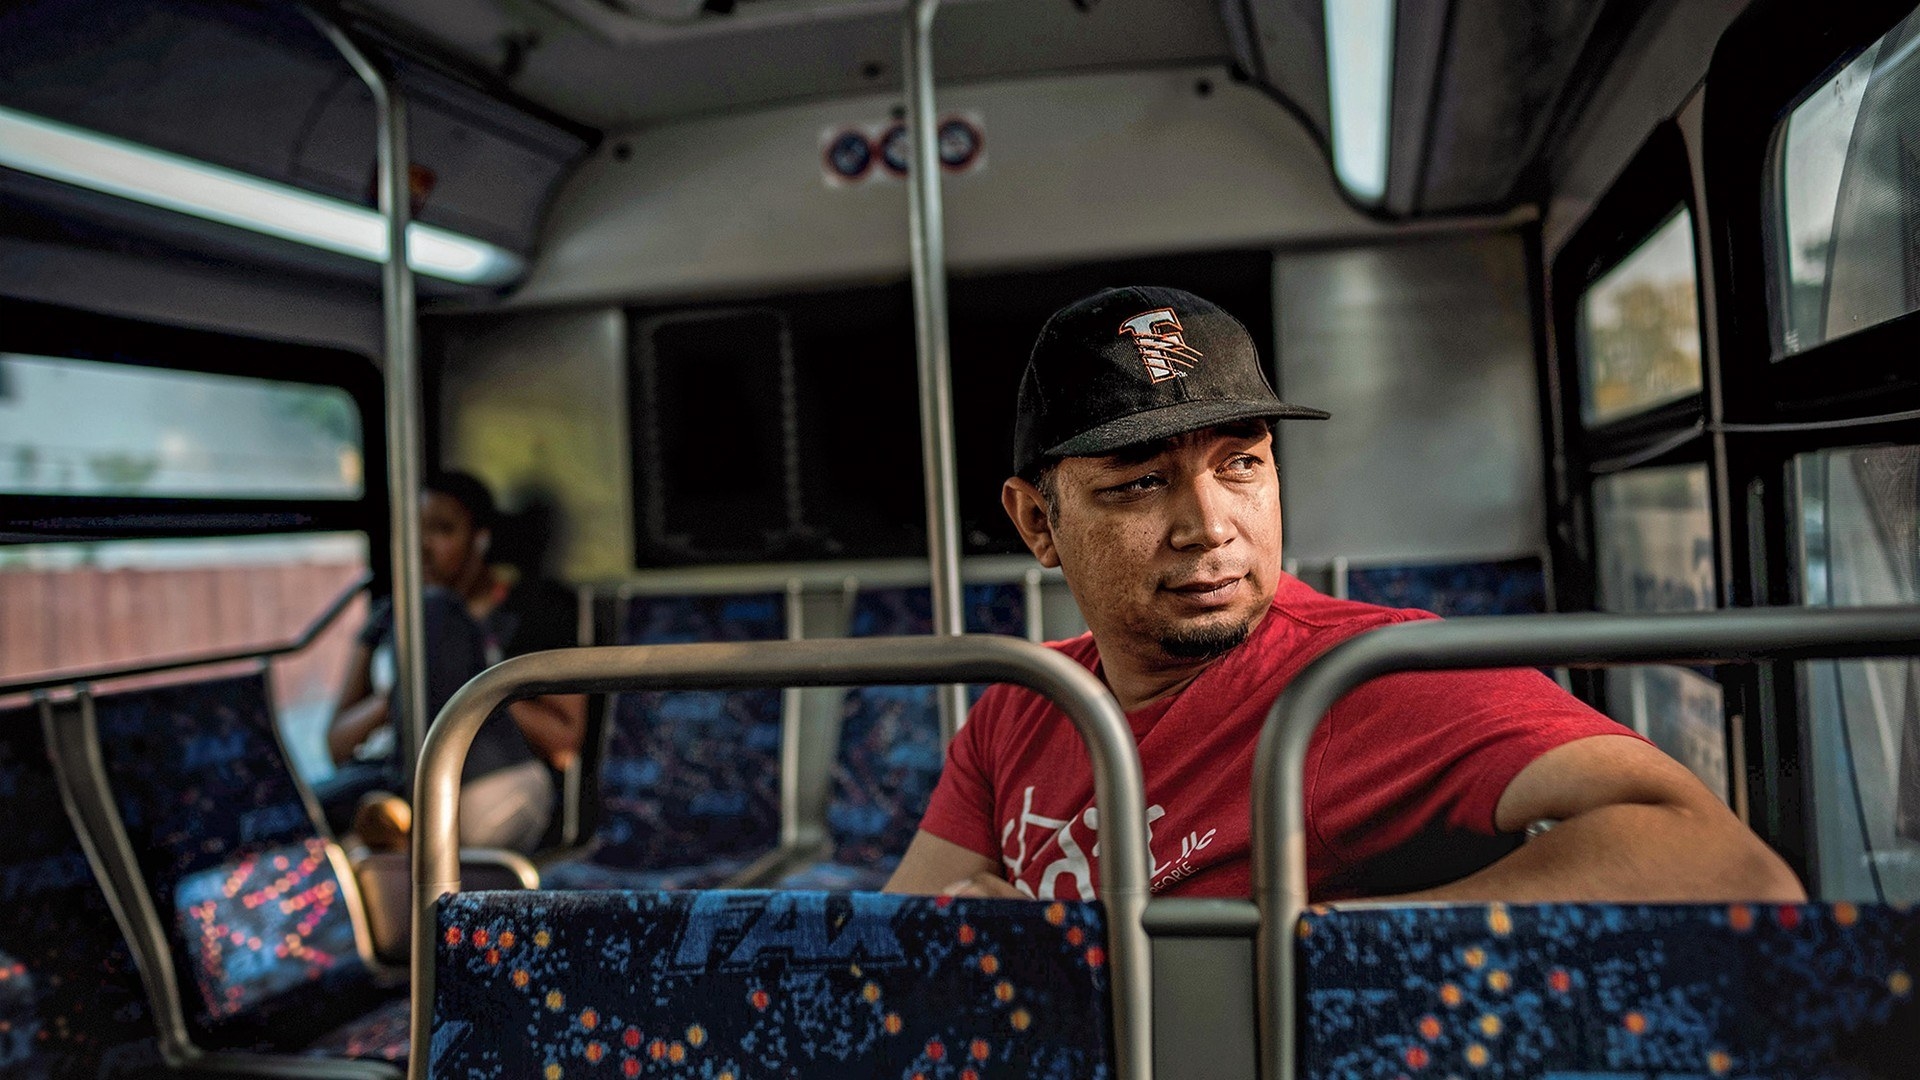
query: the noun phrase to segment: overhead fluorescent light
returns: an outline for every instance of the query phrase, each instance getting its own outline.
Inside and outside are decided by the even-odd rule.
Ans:
[[[1385,194],[1389,137],[1395,0],[1324,0],[1334,168],[1338,179],[1356,199],[1377,203]]]
[[[123,140],[0,107],[0,166],[349,256],[385,263],[389,249],[386,222],[378,211]],[[518,278],[526,267],[521,257],[496,245],[413,221],[408,226],[409,263],[418,273],[465,284],[502,285]]]

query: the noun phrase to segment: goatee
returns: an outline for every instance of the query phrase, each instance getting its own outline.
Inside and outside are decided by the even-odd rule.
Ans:
[[[1164,634],[1159,640],[1159,645],[1168,656],[1181,659],[1207,660],[1217,658],[1229,652],[1246,641],[1250,634],[1252,619],[1246,619],[1235,624],[1185,628]]]

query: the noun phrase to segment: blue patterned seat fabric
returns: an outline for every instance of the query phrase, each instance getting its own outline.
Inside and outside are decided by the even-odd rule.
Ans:
[[[779,882],[782,888],[839,890],[880,888],[890,876],[912,838],[939,777],[943,762],[935,688],[876,686],[851,689],[846,697],[826,819],[834,849],[827,860],[789,874]],[[922,635],[932,633],[931,593],[927,587],[861,589],[855,596],[848,635],[853,637]],[[1018,583],[966,585],[964,618],[967,632],[1025,636],[1026,630],[1025,592]],[[976,700],[985,687],[972,687],[970,696]]]
[[[614,703],[601,778],[601,806],[593,850],[583,859],[543,867],[542,884],[558,889],[695,888],[719,884],[777,846],[780,833],[780,752],[783,696],[778,690],[624,693]],[[622,643],[641,644],[776,640],[785,638],[785,596],[774,594],[638,597],[630,601]]]
[[[265,677],[248,675],[120,693],[95,700],[102,753],[121,815],[155,907],[167,926],[192,1040],[201,1047],[405,1060],[405,988],[383,986],[363,959],[336,864],[275,737]]]
[[[1541,613],[1546,611],[1546,587],[1542,561],[1535,556],[1500,561],[1354,568],[1348,571],[1347,594],[1352,600],[1398,608],[1416,608],[1447,617]]]
[[[671,893],[513,892],[455,894],[439,902],[431,1077],[440,1080],[478,1076],[529,1077],[681,1078],[707,1080],[866,1078],[1096,1080],[1110,1075],[1111,1043],[1102,909],[1099,905],[809,892],[708,891]]]
[[[134,961],[61,802],[36,709],[0,710],[0,819],[8,823],[0,832],[0,984],[0,1075],[68,1080],[156,1075],[163,1071],[154,1024]]]
[[[1825,905],[1467,905],[1314,911],[1300,921],[1298,946],[1306,982],[1303,1075],[1315,1078],[1522,1077],[1538,1080],[1702,1080],[1725,1077],[1765,1077],[1771,1080],[1879,1080],[1920,1075],[1920,1013],[1913,986],[1920,969],[1920,911],[1837,903]]]

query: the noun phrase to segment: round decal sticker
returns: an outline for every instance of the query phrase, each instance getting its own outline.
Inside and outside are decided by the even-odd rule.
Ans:
[[[909,143],[906,126],[901,123],[895,123],[887,129],[880,141],[880,157],[883,165],[888,171],[897,176],[905,176],[908,170],[910,155]]]
[[[979,128],[967,119],[960,117],[950,117],[938,127],[938,143],[939,155],[944,168],[954,171],[965,169],[977,160],[983,145],[983,135]]]
[[[825,152],[825,160],[828,168],[835,174],[848,180],[857,180],[865,176],[872,166],[874,159],[874,149],[864,134],[857,130],[848,129],[835,136],[829,143]]]

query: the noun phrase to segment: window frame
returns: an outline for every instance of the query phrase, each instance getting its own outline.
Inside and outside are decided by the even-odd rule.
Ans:
[[[1664,440],[1700,423],[1705,414],[1706,316],[1700,283],[1704,266],[1695,242],[1696,314],[1701,330],[1702,390],[1591,425],[1585,421],[1586,365],[1580,349],[1580,302],[1600,279],[1619,267],[1678,212],[1685,209],[1697,237],[1700,214],[1695,199],[1687,150],[1677,125],[1668,120],[1657,126],[1555,259],[1552,272],[1555,285],[1554,325],[1567,395],[1562,407],[1570,443],[1577,445],[1584,466],[1650,451]]]
[[[1711,447],[1707,434],[1708,402],[1717,382],[1708,336],[1709,265],[1700,242],[1702,216],[1687,142],[1677,122],[1669,118],[1657,124],[1552,261],[1550,327],[1555,343],[1553,375],[1560,389],[1556,407],[1563,456],[1553,492],[1556,603],[1559,610],[1600,610],[1597,487],[1603,479],[1652,468],[1698,465],[1707,469],[1716,564],[1722,550]],[[1700,338],[1701,387],[1697,392],[1591,425],[1586,420],[1587,370],[1581,347],[1581,304],[1594,285],[1632,256],[1682,209],[1693,229],[1696,316]],[[1734,741],[1733,692],[1722,670],[1714,672],[1723,690],[1728,795],[1737,808],[1746,799]],[[1593,669],[1572,672],[1574,691],[1603,711],[1609,708],[1606,674]],[[1716,605],[1725,605],[1724,567],[1716,566]]]
[[[1864,0],[1843,6],[1809,0],[1757,0],[1724,33],[1709,65],[1703,120],[1702,183],[1707,206],[1718,354],[1715,360],[1724,447],[1727,545],[1736,565],[1722,570],[1729,606],[1799,606],[1804,600],[1798,563],[1793,461],[1799,454],[1845,446],[1920,443],[1920,420],[1908,415],[1920,407],[1920,370],[1901,371],[1898,360],[1920,348],[1920,311],[1775,359],[1773,345],[1780,294],[1773,277],[1781,228],[1776,219],[1780,141],[1792,110],[1916,9],[1915,0]],[[1721,669],[1730,704],[1749,718],[1741,727],[1747,788],[1755,816],[1750,823],[1808,883],[1820,880],[1812,816],[1814,778],[1806,688],[1794,663],[1766,663]]]
[[[390,540],[383,382],[372,359],[349,350],[151,323],[41,303],[0,299],[0,351],[53,358],[104,362],[132,367],[258,378],[336,388],[348,393],[361,422],[364,481],[359,497],[347,499],[310,498],[10,494],[0,499],[0,545],[39,543],[326,532],[367,533],[371,554],[386,550]],[[376,574],[385,579],[383,560],[375,556]]]
[[[1592,490],[1598,478],[1642,468],[1706,462],[1704,425],[1709,359],[1705,341],[1705,289],[1698,286],[1703,266],[1695,243],[1696,307],[1702,330],[1702,391],[1591,426],[1585,421],[1586,372],[1580,345],[1580,302],[1599,279],[1618,267],[1681,208],[1691,215],[1697,237],[1699,217],[1686,145],[1677,125],[1668,120],[1657,126],[1552,261],[1551,329],[1555,344],[1555,375],[1561,391],[1556,404],[1564,458],[1551,503],[1561,527],[1555,530],[1556,600],[1559,610],[1598,610],[1598,546]],[[1588,673],[1581,681],[1581,690],[1600,701],[1602,680]]]
[[[1854,420],[1920,408],[1920,368],[1899,361],[1920,346],[1920,310],[1774,359],[1779,297],[1773,269],[1783,255],[1775,195],[1780,191],[1784,124],[1796,108],[1873,43],[1917,10],[1912,0],[1864,0],[1848,5],[1821,5],[1799,0],[1759,0],[1724,35],[1709,68],[1704,124],[1705,197],[1714,210],[1713,257],[1722,348],[1726,371],[1725,418],[1728,423],[1794,423]],[[1738,94],[1712,94],[1714,85],[1739,87]],[[1780,41],[1796,42],[1794,49],[1779,49]]]

